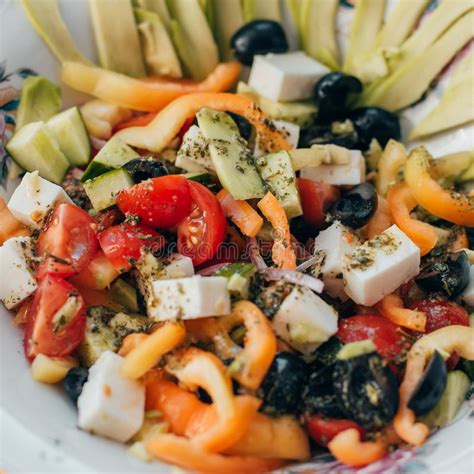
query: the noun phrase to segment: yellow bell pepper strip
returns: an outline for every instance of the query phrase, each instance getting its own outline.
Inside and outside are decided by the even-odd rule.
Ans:
[[[332,455],[339,461],[351,467],[362,467],[381,459],[388,453],[388,447],[385,441],[381,438],[374,441],[361,441],[359,432],[355,428],[351,428],[336,435],[328,444],[328,448]]]
[[[26,236],[30,234],[29,230],[23,227],[23,226],[13,215],[8,208],[4,200],[0,196],[0,246],[7,240],[12,237]]]
[[[160,361],[161,357],[169,352],[179,345],[184,341],[186,334],[185,328],[183,322],[176,322],[168,321],[156,329],[148,338],[144,339],[132,350],[126,355],[121,367],[121,374],[132,379],[138,379],[155,366]]]
[[[375,213],[369,221],[365,229],[365,232],[367,239],[371,239],[375,237],[383,232],[389,228],[393,223],[392,217],[389,206],[386,199],[378,194],[378,203],[377,208]]]
[[[451,354],[455,352],[465,359],[474,360],[474,328],[458,325],[453,325],[444,327],[422,337],[411,348],[408,355],[404,378],[399,388],[400,398],[398,411],[394,419],[394,427],[397,434],[402,440],[415,446],[421,446],[429,435],[429,428],[424,423],[416,422],[415,413],[408,407],[408,403],[422,376],[426,363],[436,349],[443,354]]]
[[[148,339],[149,335],[145,333],[133,333],[126,336],[123,341],[118,354],[124,357],[127,355],[146,339]]]
[[[432,164],[432,158],[424,147],[418,147],[410,153],[405,166],[405,179],[416,202],[421,206],[434,215],[459,225],[468,226],[474,226],[474,196],[468,196],[452,190],[443,189],[436,180],[431,177],[430,172]]]
[[[410,213],[416,206],[416,202],[407,184],[403,183],[392,186],[388,192],[387,201],[394,221],[401,230],[420,248],[420,252],[422,256],[430,252],[435,246],[438,240],[438,236],[434,228],[429,224],[418,220],[411,217]]]
[[[191,440],[171,434],[156,434],[146,445],[147,450],[157,458],[165,462],[177,465],[185,469],[195,471],[193,472],[220,474],[255,474],[259,473],[270,472],[282,465],[282,462],[278,460],[246,456],[228,456],[207,452],[192,440]]]
[[[263,225],[263,219],[252,207],[247,201],[234,199],[230,193],[224,189],[220,190],[216,196],[220,203],[226,216],[231,219],[233,223],[237,226],[244,235],[251,237],[255,237]]]
[[[155,112],[160,110],[177,98],[186,94],[202,92],[220,92],[230,89],[238,79],[241,67],[237,62],[221,63],[203,82],[195,82],[187,80],[175,80],[163,78],[137,79],[105,69],[77,62],[64,62],[62,66],[62,78],[63,82],[74,89],[88,94],[103,100],[132,110],[148,112]]]
[[[404,308],[402,300],[399,296],[394,293],[385,296],[380,302],[376,304],[376,308],[383,316],[391,321],[395,324],[419,332],[425,332],[426,321],[427,317],[424,312]]]
[[[272,259],[277,266],[282,269],[294,270],[296,267],[296,256],[291,244],[291,237],[288,219],[283,208],[275,196],[269,192],[260,200],[257,205],[260,209],[266,218],[271,224],[274,230],[275,235],[272,250]]]
[[[199,386],[205,389],[212,399],[218,418],[209,429],[195,436],[193,440],[205,450],[216,452],[221,451],[233,445],[245,432],[248,425],[242,423],[241,411],[237,408],[236,399],[233,394],[232,382],[225,366],[214,354],[192,347],[179,356],[172,357],[167,363],[166,370],[172,374],[183,384],[192,389]]]
[[[377,192],[384,197],[386,196],[390,186],[396,183],[399,178],[399,173],[401,168],[405,163],[407,159],[407,154],[404,145],[392,139],[387,144],[377,165],[376,186]]]
[[[128,144],[135,147],[155,152],[160,152],[172,141],[188,118],[193,116],[200,110],[206,107],[221,111],[229,111],[244,116],[256,129],[259,138],[259,142],[264,150],[268,152],[292,149],[283,134],[277,130],[268,118],[250,99],[236,94],[224,93],[213,93],[199,92],[182,96],[172,102],[157,114],[154,120],[144,127],[130,127],[115,134]]]

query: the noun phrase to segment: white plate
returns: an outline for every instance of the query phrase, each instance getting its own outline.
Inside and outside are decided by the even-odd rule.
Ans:
[[[117,473],[148,472],[161,473],[172,472],[173,468],[160,463],[146,464],[127,456],[125,446],[83,433],[76,426],[76,410],[59,388],[38,384],[32,380],[29,368],[22,352],[22,332],[11,323],[12,317],[2,306],[0,310],[0,469],[5,469],[9,472],[113,472]],[[473,450],[474,426],[471,408],[466,403],[454,423],[432,437],[424,447],[418,450],[409,449],[396,452],[386,459],[362,471],[369,473],[390,473],[414,471],[427,472],[473,472]],[[4,60],[7,74],[26,67],[59,82],[59,66],[28,23],[17,0],[0,0],[0,66]],[[85,0],[62,0],[62,11],[75,39],[84,53],[94,61],[93,37]],[[473,148],[474,132],[470,127],[430,141],[427,145],[433,153],[442,154],[461,149]],[[335,473],[351,471],[333,463],[326,456],[315,464],[292,468],[290,472],[314,472],[317,464],[319,471]],[[5,116],[5,102],[6,87],[20,88],[21,78],[14,74],[8,82],[0,82],[0,115]],[[82,97],[63,87],[63,93],[66,104],[77,103]],[[421,104],[415,110],[405,115],[405,122],[415,115],[426,113],[426,105]],[[0,195],[5,196],[11,193],[13,183],[0,189]],[[340,24],[346,24],[349,11],[345,11]],[[0,140],[2,134],[0,118]],[[9,269],[0,269],[4,273]]]

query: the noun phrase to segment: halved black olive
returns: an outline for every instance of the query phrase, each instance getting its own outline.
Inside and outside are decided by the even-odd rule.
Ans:
[[[84,367],[74,367],[69,370],[65,378],[63,383],[65,391],[68,397],[75,403],[76,403],[88,378],[88,369]]]
[[[376,211],[378,203],[378,197],[375,188],[369,183],[363,183],[356,186],[337,201],[330,210],[331,215],[345,225],[351,228],[356,229],[363,227],[370,219]]]
[[[299,413],[302,394],[304,388],[306,384],[308,369],[307,365],[302,358],[295,354],[288,352],[277,353],[263,381],[258,393],[263,400],[263,411],[273,414],[285,414],[283,413],[295,414]]]
[[[359,139],[359,145],[362,150],[367,150],[373,138],[377,139],[383,148],[390,139],[399,140],[401,136],[401,130],[398,116],[392,112],[376,107],[364,107],[355,109],[349,113],[348,117],[352,122],[357,132]]]
[[[415,279],[418,286],[427,293],[436,292],[441,292],[450,297],[454,297],[460,294],[466,287],[469,283],[470,277],[470,266],[468,257],[465,251],[460,252],[448,253],[440,256],[436,261],[428,263],[421,271]]]
[[[353,76],[338,72],[334,72],[324,76],[315,84],[313,92],[314,100],[318,108],[318,121],[325,122],[329,122],[345,118],[349,109],[347,103],[350,96],[355,96],[361,93],[363,89],[363,85],[359,79]]]
[[[126,171],[128,171],[135,183],[138,183],[145,180],[171,174],[168,165],[162,161],[151,157],[145,157],[143,158],[137,158],[126,163],[123,167]]]
[[[238,114],[231,112],[228,111],[227,114],[229,114],[237,125],[239,129],[241,135],[244,139],[248,141],[250,139],[252,131],[252,127],[249,121],[244,117]]]
[[[355,130],[345,133],[333,133],[330,125],[313,124],[312,126],[302,130],[299,138],[298,148],[308,148],[316,144],[333,144],[350,149],[355,149],[359,148],[358,141],[358,136]]]
[[[288,43],[285,32],[280,23],[270,20],[254,20],[244,25],[235,32],[231,39],[231,48],[234,50],[235,56],[242,64],[251,66],[255,55],[261,55],[269,53],[283,53],[288,51]]]
[[[429,412],[438,402],[446,386],[447,380],[447,372],[446,363],[438,351],[435,351],[408,403],[408,407],[414,411],[417,416],[421,416]]]
[[[382,357],[375,353],[366,354],[336,363],[333,375],[334,391],[338,398],[338,401],[344,416],[355,421],[368,430],[384,427],[395,416],[399,400],[397,379]]]

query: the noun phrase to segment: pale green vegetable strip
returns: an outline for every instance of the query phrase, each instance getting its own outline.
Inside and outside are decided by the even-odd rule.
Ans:
[[[242,4],[243,8],[245,21],[248,22],[259,19],[273,20],[281,23],[281,13],[280,9],[279,0],[242,0]],[[220,0],[222,2],[226,0]]]
[[[285,0],[287,4],[288,10],[291,16],[291,18],[293,22],[296,27],[299,27],[300,23],[300,13],[302,6],[302,4],[303,0]]]
[[[145,10],[148,10],[158,14],[162,22],[168,31],[169,33],[171,30],[171,18],[165,0],[134,0],[134,3],[139,7]]]
[[[233,34],[244,24],[244,20],[240,0],[211,0],[213,4],[212,6],[214,14],[214,29],[216,38],[219,48],[220,56],[222,60],[227,61],[231,60],[233,56],[230,45],[230,41]]]

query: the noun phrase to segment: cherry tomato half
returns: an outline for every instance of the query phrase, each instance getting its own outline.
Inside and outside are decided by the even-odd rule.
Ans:
[[[337,187],[324,183],[318,182],[308,179],[298,178],[297,183],[303,210],[303,219],[309,224],[319,228],[323,228],[325,223],[325,213],[330,206],[339,198],[339,191]]]
[[[306,427],[309,434],[316,443],[324,447],[339,433],[348,429],[353,428],[358,430],[362,440],[365,436],[365,433],[362,427],[352,420],[346,419],[340,419],[328,418],[320,414],[316,414],[306,418]]]
[[[28,313],[25,330],[24,348],[26,357],[31,360],[40,353],[52,357],[60,357],[68,355],[78,346],[84,336],[86,324],[86,308],[83,298],[72,284],[54,275],[46,275],[40,283]]]
[[[102,250],[108,259],[118,271],[123,272],[130,270],[136,260],[140,258],[142,248],[147,247],[153,252],[159,251],[165,243],[164,237],[155,230],[143,225],[120,224],[109,228],[99,234],[99,242]]]
[[[381,356],[390,360],[396,359],[399,354],[410,348],[410,341],[396,325],[384,317],[374,314],[359,314],[340,321],[338,332],[336,335],[343,343],[349,343],[368,339],[372,340],[378,352]]]
[[[57,206],[51,215],[44,230],[40,233],[36,247],[37,255],[45,258],[37,269],[37,278],[41,279],[47,274],[53,273],[58,276],[67,277],[78,273],[89,264],[97,249],[97,224],[87,212],[72,204],[66,203]]]
[[[212,192],[204,186],[199,183],[193,181],[189,181],[189,186],[194,203],[191,212],[182,223],[178,226],[178,249],[180,253],[191,258],[195,266],[199,265],[213,258],[222,242],[225,238],[227,225],[225,216],[219,202]]]
[[[174,227],[180,223],[190,212],[192,204],[192,200],[187,178],[181,175],[168,175],[147,180],[137,184],[121,192],[118,196],[117,201],[117,205],[124,214],[138,216],[144,224],[163,229],[169,229]]]

